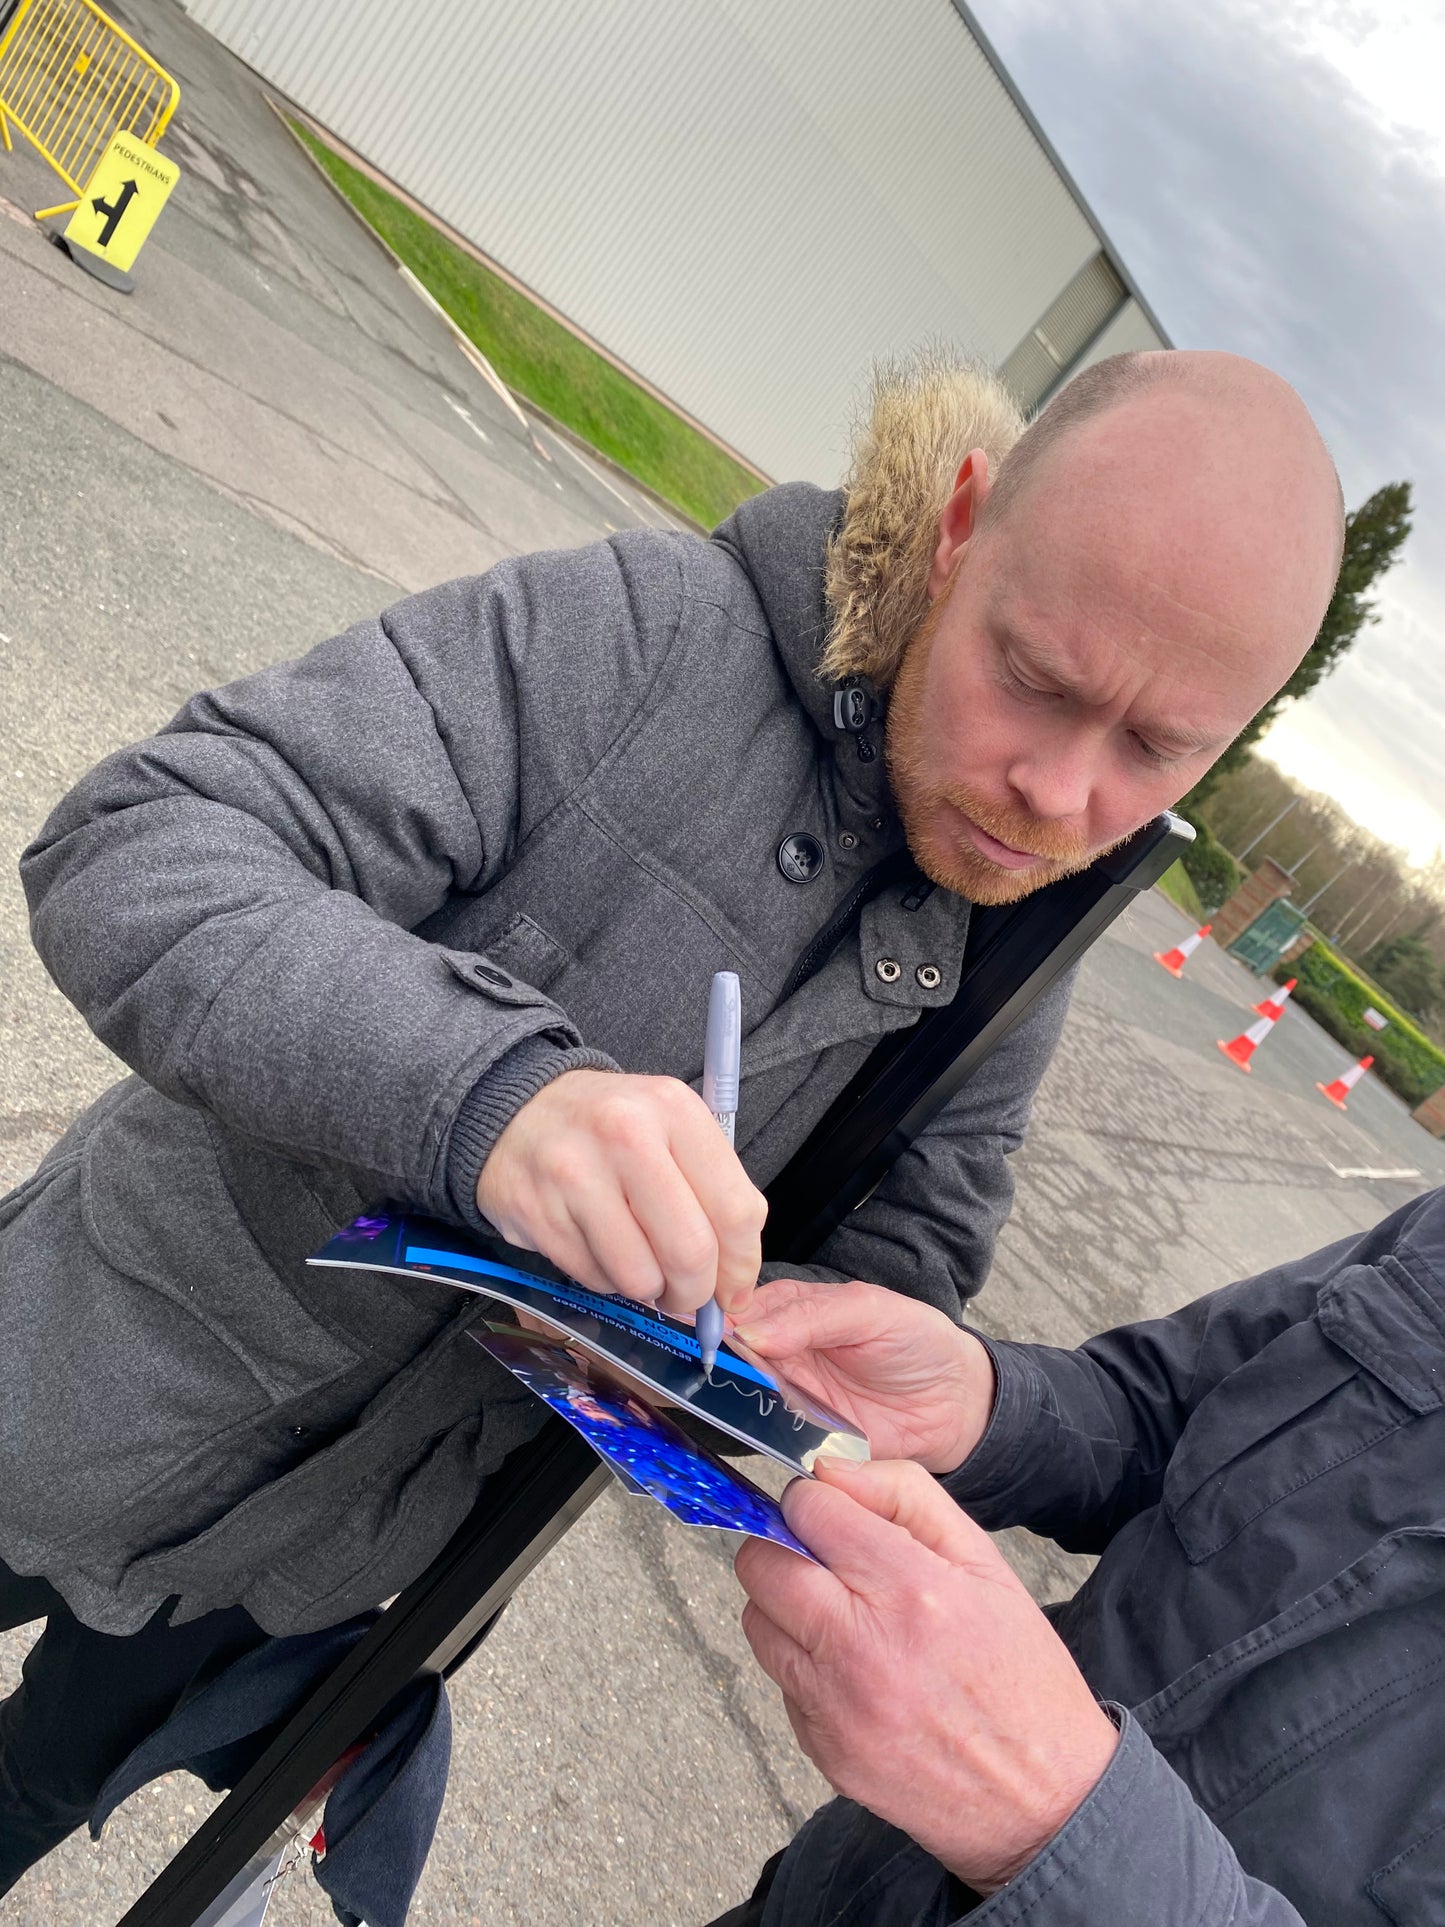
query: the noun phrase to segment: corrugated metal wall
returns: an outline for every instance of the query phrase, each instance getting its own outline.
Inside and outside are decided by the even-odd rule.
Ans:
[[[186,0],[196,19],[380,169],[769,474],[836,481],[843,459],[850,411],[874,358],[943,338],[1004,362],[1100,249],[1100,238],[950,0],[407,0]]]
[[[1152,349],[1161,345],[1161,337],[1150,321],[1131,300],[1116,315],[1081,356],[1070,372],[1076,373],[1102,359],[1115,354]]]

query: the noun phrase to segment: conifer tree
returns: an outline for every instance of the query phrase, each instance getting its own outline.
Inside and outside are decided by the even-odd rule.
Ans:
[[[1369,592],[1381,576],[1395,563],[1411,527],[1412,497],[1409,481],[1385,484],[1346,517],[1343,557],[1335,589],[1314,642],[1285,686],[1262,708],[1185,800],[1186,809],[1202,800],[1220,778],[1239,766],[1285,704],[1304,696],[1332,671],[1366,626],[1381,619]]]

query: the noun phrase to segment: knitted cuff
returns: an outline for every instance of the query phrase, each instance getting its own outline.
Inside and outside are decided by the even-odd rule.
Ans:
[[[494,1230],[477,1208],[476,1189],[480,1172],[495,1143],[516,1112],[546,1085],[565,1072],[581,1069],[616,1070],[618,1065],[603,1053],[586,1047],[564,1047],[534,1034],[509,1050],[474,1084],[461,1105],[450,1134],[445,1165],[445,1197],[436,1201],[443,1214],[484,1233]]]

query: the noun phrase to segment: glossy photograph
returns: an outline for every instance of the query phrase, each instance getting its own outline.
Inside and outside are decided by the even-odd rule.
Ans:
[[[641,1387],[649,1400],[683,1408],[729,1436],[794,1471],[809,1473],[819,1452],[860,1462],[870,1456],[866,1438],[848,1422],[777,1378],[727,1337],[710,1372],[704,1372],[692,1325],[622,1296],[596,1293],[571,1280],[541,1256],[433,1219],[383,1208],[346,1226],[307,1262],[319,1266],[359,1267],[446,1281],[527,1313]]]
[[[512,1327],[471,1334],[478,1344],[579,1431],[630,1491],[651,1496],[685,1524],[738,1532],[768,1539],[811,1557],[786,1526],[778,1502],[730,1466],[706,1452],[634,1390],[577,1347]]]

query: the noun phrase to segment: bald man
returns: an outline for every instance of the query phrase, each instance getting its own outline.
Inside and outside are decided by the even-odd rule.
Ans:
[[[1092,859],[1183,794],[1289,674],[1315,635],[1339,561],[1341,517],[1332,466],[1297,396],[1268,371],[1229,356],[1121,357],[1082,374],[1027,432],[1007,394],[978,369],[930,362],[886,376],[845,490],[784,486],[750,500],[710,539],[639,529],[579,551],[528,556],[411,599],[295,662],[193,698],[158,736],[108,758],[62,801],[21,860],[36,947],[61,989],[132,1072],[80,1117],[0,1214],[0,1624],[49,1615],[20,1692],[0,1712],[0,1890],[84,1816],[105,1774],[221,1650],[334,1624],[400,1590],[438,1552],[504,1454],[536,1429],[541,1411],[464,1334],[480,1312],[444,1287],[305,1270],[306,1255],[384,1195],[539,1250],[582,1281],[690,1315],[708,1296],[741,1311],[759,1279],[764,1186],[878,1043],[955,994],[972,905],[1005,903]],[[866,1276],[957,1316],[982,1283],[1012,1194],[1008,1166],[1067,1007],[1064,984],[1041,1000],[818,1255],[817,1277]],[[697,1096],[706,984],[719,967],[741,976],[746,1037],[736,1154]]]
[[[1041,417],[1008,458],[993,486],[982,454],[970,454],[942,514],[928,581],[930,608],[893,671],[888,723],[889,771],[911,850],[934,881],[980,903],[1008,902],[1101,854],[1188,791],[1295,668],[1316,634],[1340,567],[1344,515],[1335,469],[1298,395],[1274,374],[1234,355],[1177,352],[1121,357],[1082,374]]]

